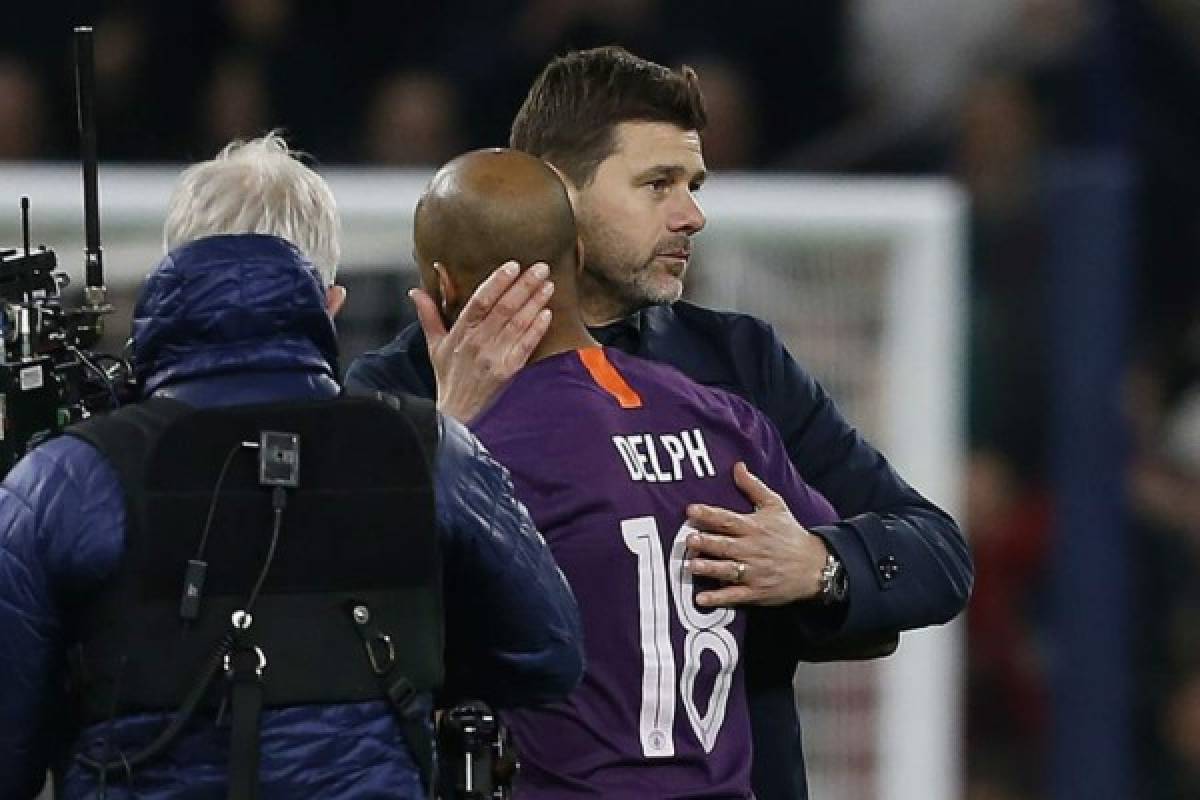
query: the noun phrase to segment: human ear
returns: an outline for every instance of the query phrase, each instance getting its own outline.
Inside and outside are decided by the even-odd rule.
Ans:
[[[459,299],[459,292],[457,284],[444,265],[439,262],[434,262],[432,266],[437,277],[438,291],[438,299],[443,317],[448,319],[452,316],[451,312],[457,308]]]
[[[347,296],[347,291],[344,287],[334,284],[326,288],[326,308],[328,313],[331,318],[335,317],[343,306]]]

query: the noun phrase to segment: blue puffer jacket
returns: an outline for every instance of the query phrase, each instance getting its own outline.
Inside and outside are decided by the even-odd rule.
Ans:
[[[88,731],[68,730],[61,688],[74,609],[114,572],[123,551],[125,509],[115,472],[99,453],[83,441],[65,435],[34,450],[13,469],[0,489],[0,798],[11,800],[36,795],[48,766],[105,736],[125,752],[135,751],[162,729],[161,715],[126,717]],[[135,368],[146,392],[172,396],[199,407],[335,396],[335,338],[316,271],[291,244],[270,236],[240,235],[205,238],[169,254],[148,280],[134,313]],[[579,621],[573,598],[524,508],[512,497],[510,480],[471,434],[453,420],[443,419],[435,475],[436,508],[445,566],[447,676],[456,691],[503,706],[546,702],[563,696],[577,683],[582,670]],[[381,702],[277,709],[263,713],[261,777],[264,798],[420,798],[418,774],[388,708]],[[228,730],[195,724],[166,756],[128,778],[109,779],[108,798],[224,798]],[[97,797],[95,777],[70,761],[59,797]]]

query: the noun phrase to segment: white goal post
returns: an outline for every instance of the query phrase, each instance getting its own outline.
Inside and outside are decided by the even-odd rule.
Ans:
[[[736,175],[714,177],[700,195],[709,226],[697,239],[689,293],[699,303],[749,312],[772,322],[794,355],[830,390],[845,415],[871,439],[914,487],[960,519],[965,446],[965,198],[951,183],[939,180],[888,180]],[[946,627],[903,634],[898,652],[886,660],[862,664],[802,665],[796,679],[813,797],[837,800],[955,800],[962,796],[965,754],[964,722],[965,632],[961,620]],[[344,217],[344,272],[411,268],[411,211],[428,175],[424,172],[325,169]],[[161,223],[176,167],[102,166],[100,172],[101,229],[108,286],[114,288],[135,286],[161,254]],[[82,209],[79,169],[71,165],[0,165],[0,247],[16,247],[20,240],[18,197],[31,196],[34,243],[48,243],[76,284],[82,282]]]

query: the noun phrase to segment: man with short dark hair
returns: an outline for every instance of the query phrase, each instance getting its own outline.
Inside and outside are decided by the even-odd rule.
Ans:
[[[828,503],[800,481],[770,421],[739,397],[693,383],[676,370],[597,345],[584,325],[577,289],[581,255],[570,200],[558,175],[542,160],[516,150],[480,150],[460,156],[439,170],[418,204],[414,220],[414,248],[423,284],[451,323],[468,295],[504,259],[546,264],[555,283],[551,326],[526,365],[472,423],[472,430],[509,469],[516,487],[572,586],[583,620],[586,668],[582,684],[560,704],[505,713],[522,763],[515,795],[526,800],[565,800],[573,797],[750,799],[751,741],[744,685],[745,608],[700,609],[694,592],[716,584],[691,578],[697,564],[688,550],[687,510],[703,505],[749,511],[755,506],[817,525],[837,519]],[[734,563],[721,580],[736,585],[748,567]]]
[[[799,658],[869,657],[892,651],[899,631],[947,622],[964,609],[974,575],[968,548],[954,521],[904,482],[881,455],[844,420],[824,390],[794,360],[766,323],[744,314],[713,311],[679,300],[694,236],[706,222],[695,195],[706,177],[700,135],[706,121],[699,83],[690,69],[672,70],[613,47],[571,53],[553,60],[536,80],[513,125],[511,145],[548,160],[565,177],[577,217],[584,253],[580,305],[594,337],[612,347],[673,365],[701,384],[726,388],[757,406],[776,426],[801,477],[830,501],[842,521],[806,529],[794,520],[703,508],[689,518],[702,533],[688,543],[704,557],[693,559],[693,574],[725,581],[736,571],[740,582],[698,594],[698,605],[784,604],[791,626],[776,627],[777,618],[752,613],[747,641],[747,680],[755,742],[754,789],[759,800],[804,796],[803,763],[791,681]],[[478,398],[489,397],[509,376],[470,367],[477,354],[445,343],[471,337],[479,322],[464,319],[447,334],[430,297],[416,294],[420,328],[411,325],[389,345],[354,362],[346,377],[349,384]],[[464,415],[469,419],[486,405],[481,399]],[[492,330],[504,323],[503,314],[491,314]]]

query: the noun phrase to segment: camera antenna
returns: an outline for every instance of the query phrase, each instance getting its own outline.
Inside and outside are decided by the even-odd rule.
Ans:
[[[86,283],[85,305],[95,308],[105,305],[105,291],[99,229],[97,164],[97,142],[95,112],[95,79],[93,29],[89,26],[74,27],[76,90],[84,195],[85,256]]]
[[[30,236],[30,202],[28,196],[22,196],[20,202],[24,256],[29,258],[30,254],[31,239]]]

